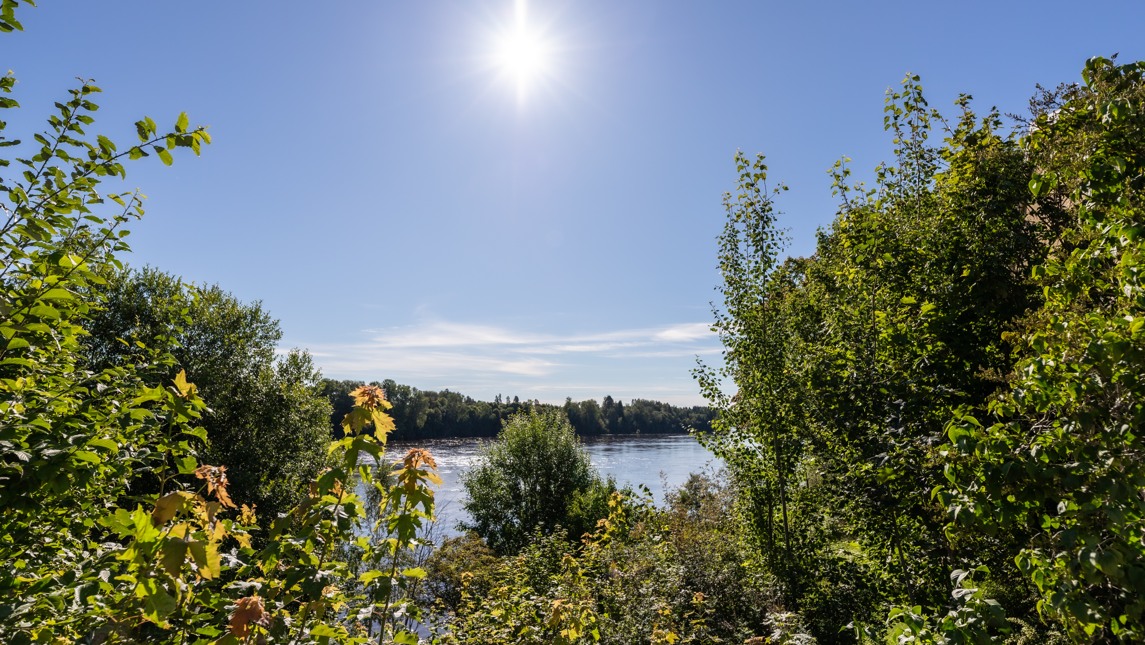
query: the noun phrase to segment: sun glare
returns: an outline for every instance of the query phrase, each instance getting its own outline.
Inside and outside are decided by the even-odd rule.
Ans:
[[[543,71],[545,64],[545,53],[543,43],[534,35],[525,30],[518,30],[506,38],[497,54],[497,58],[499,66],[519,81],[526,81]]]
[[[530,88],[549,72],[549,47],[536,28],[529,25],[527,18],[527,8],[524,0],[515,0],[515,20],[512,28],[501,35],[494,56],[495,64],[499,70],[515,84],[519,101],[523,101]]]

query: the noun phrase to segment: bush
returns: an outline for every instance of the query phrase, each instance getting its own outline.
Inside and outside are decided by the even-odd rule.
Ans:
[[[567,525],[570,507],[578,494],[590,489],[598,478],[569,421],[561,411],[530,412],[510,416],[496,440],[484,452],[484,463],[464,475],[463,482],[468,498],[464,507],[472,520],[462,523],[461,528],[473,531],[484,539],[499,554],[516,553],[528,543],[530,534],[536,529],[547,535],[558,526]]]
[[[463,588],[484,597],[493,586],[495,569],[499,561],[483,540],[474,534],[468,533],[448,538],[434,551],[427,561],[425,568],[427,572],[425,588],[430,602],[438,601],[438,608],[450,613],[456,613],[461,605]]]
[[[490,564],[489,559],[468,557],[474,566],[470,573],[456,573],[458,602],[447,619],[445,643],[508,642],[627,645],[631,643],[738,643],[768,633],[777,642],[814,643],[801,628],[802,616],[781,611],[777,593],[743,563],[750,557],[729,510],[734,498],[726,487],[708,478],[694,477],[678,492],[670,496],[668,509],[658,509],[648,500],[631,499],[615,493],[607,502],[608,514],[578,545],[568,541],[562,528],[547,535],[533,534],[531,542],[518,553]]]

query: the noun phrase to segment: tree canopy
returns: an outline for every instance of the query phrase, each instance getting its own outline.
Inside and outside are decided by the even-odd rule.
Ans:
[[[928,106],[916,75],[887,97],[885,128],[893,135],[895,161],[878,166],[873,187],[855,184],[845,159],[832,172],[840,211],[810,257],[784,259],[775,201],[783,187],[770,187],[764,158],[737,157],[739,188],[725,199],[728,220],[719,244],[724,300],[715,324],[727,350],[724,368],[698,370],[700,384],[720,412],[706,443],[727,460],[741,491],[742,510],[765,567],[779,577],[787,606],[802,611],[821,640],[833,641],[848,623],[877,631],[888,606],[896,606],[893,634],[902,639],[995,638],[1015,624],[1001,621],[1003,610],[1026,626],[1046,618],[1074,637],[1136,640],[1145,583],[1140,537],[1141,498],[1138,426],[1136,323],[1141,302],[1135,297],[1136,232],[1140,222],[1142,67],[1095,59],[1086,65],[1083,84],[1037,93],[1031,116],[1006,133],[999,113],[974,114],[969,96],[958,99],[959,117],[949,120]],[[736,385],[730,396],[719,387],[726,378]]]
[[[244,304],[216,285],[204,287],[186,284],[177,277],[149,267],[138,271],[113,272],[96,291],[99,303],[85,324],[84,352],[94,369],[133,364],[152,347],[168,347],[177,365],[157,377],[157,383],[170,379],[181,368],[209,406],[202,419],[209,443],[203,458],[210,463],[226,466],[231,473],[231,495],[238,503],[254,505],[268,518],[274,518],[299,502],[305,496],[305,485],[325,466],[325,449],[329,439],[330,405],[320,391],[320,376],[307,352],[293,350],[276,359],[277,344],[281,337],[280,325],[257,303]]]

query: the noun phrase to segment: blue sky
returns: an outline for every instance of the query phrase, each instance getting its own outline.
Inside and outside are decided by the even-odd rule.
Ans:
[[[546,69],[522,87],[496,59],[501,44],[517,23],[517,7],[510,1],[169,2],[46,0],[21,12],[25,32],[0,38],[0,64],[15,71],[22,114],[9,120],[13,132],[29,132],[80,75],[103,87],[96,130],[125,142],[133,139],[132,122],[146,114],[167,125],[183,110],[216,139],[198,159],[185,155],[171,168],[144,162],[130,167],[128,184],[148,194],[147,217],[133,226],[131,265],[152,265],[197,282],[219,284],[245,301],[258,300],[283,323],[284,345],[308,348],[327,377],[395,380],[425,389],[448,388],[488,400],[498,393],[555,402],[605,396],[701,403],[689,372],[697,358],[718,363],[720,345],[707,329],[717,292],[716,239],[723,221],[721,194],[733,187],[735,150],[767,153],[773,177],[792,186],[780,203],[795,255],[813,251],[815,229],[829,225],[836,211],[825,170],[846,154],[859,174],[886,158],[890,147],[882,126],[883,95],[909,71],[920,74],[931,104],[947,110],[960,92],[974,94],[976,107],[1022,113],[1035,86],[1076,80],[1086,57],[1120,52],[1123,61],[1145,59],[1145,3],[983,2],[691,2],[667,0],[529,2],[525,25],[545,49]]]

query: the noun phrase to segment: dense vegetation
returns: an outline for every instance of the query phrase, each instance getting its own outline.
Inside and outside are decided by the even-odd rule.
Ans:
[[[706,442],[726,460],[740,489],[741,517],[763,568],[774,576],[787,607],[800,611],[820,641],[837,641],[848,624],[878,635],[888,607],[893,607],[891,635],[902,642],[954,639],[988,642],[1018,631],[1035,640],[1140,640],[1145,612],[1145,564],[1141,397],[1142,292],[1138,280],[1145,139],[1144,66],[1094,58],[1085,66],[1084,84],[1037,92],[1032,114],[1007,135],[997,112],[976,116],[963,96],[959,118],[949,122],[927,105],[915,76],[887,100],[886,127],[894,136],[896,160],[877,169],[875,186],[854,185],[844,162],[835,168],[835,188],[842,201],[833,227],[821,232],[813,257],[785,259],[764,159],[739,157],[740,187],[726,201],[728,216],[720,253],[725,305],[715,323],[728,351],[726,366],[697,372],[720,417]],[[734,396],[720,392],[721,378],[735,380]],[[937,128],[943,143],[930,143]]]
[[[652,400],[635,399],[626,404],[607,395],[600,403],[591,399],[578,402],[567,399],[562,407],[528,400],[522,401],[516,395],[510,400],[499,395],[491,402],[480,401],[449,390],[438,391],[422,390],[388,380],[370,383],[384,389],[393,406],[392,414],[395,420],[394,439],[411,440],[440,437],[492,437],[498,434],[505,420],[520,412],[534,410],[562,410],[573,426],[577,434],[585,436],[608,434],[662,434],[709,430],[713,412],[705,406],[680,407]],[[365,383],[361,381],[326,379],[322,386],[333,407],[332,420],[335,427],[352,404],[348,392]]]
[[[234,502],[258,507],[261,516],[273,519],[303,500],[305,486],[325,465],[325,453],[330,437],[328,400],[319,392],[320,377],[307,352],[292,350],[277,360],[274,353],[281,336],[279,325],[258,303],[244,304],[217,286],[197,287],[157,270],[146,268],[141,271],[117,271],[106,276],[106,283],[96,287],[100,304],[83,325],[88,333],[82,340],[85,361],[94,371],[141,360],[149,349],[172,343],[170,351],[177,365],[155,375],[151,386],[169,382],[181,368],[210,406],[201,420],[209,440],[201,459],[228,468]],[[353,404],[338,417],[339,424]]]
[[[1145,186],[1145,64],[1089,60],[1081,84],[1040,91],[1009,132],[999,113],[975,114],[965,96],[953,121],[927,106],[917,76],[888,98],[885,125],[894,138],[895,160],[877,167],[871,187],[854,183],[844,161],[834,171],[840,211],[809,258],[787,258],[765,160],[738,155],[738,189],[726,197],[727,222],[719,244],[724,301],[714,325],[725,343],[725,365],[697,369],[699,383],[719,414],[702,438],[728,465],[728,476],[694,476],[662,507],[600,479],[587,463],[574,435],[703,426],[704,412],[607,399],[555,407],[472,399],[399,386],[322,381],[304,352],[274,359],[278,325],[256,305],[241,304],[217,287],[197,288],[157,271],[124,269],[125,226],[143,212],[139,193],[107,193],[100,183],[125,176],[128,161],[200,151],[211,139],[182,113],[166,131],[148,117],[137,122],[138,142],[123,147],[92,130],[98,87],[81,81],[28,142],[8,138],[0,120],[0,209],[0,578],[0,641],[12,643],[419,642],[418,630],[441,643],[962,643],[1141,642],[1145,637],[1145,380],[1145,302],[1142,191]],[[501,432],[467,482],[474,533],[447,541],[432,555],[421,536],[433,514],[434,459],[418,449],[391,463],[384,446],[396,428],[390,409],[409,435],[431,436],[450,422],[474,435]],[[0,0],[0,31],[19,29],[17,0]],[[0,76],[0,109],[16,109],[15,78]],[[339,432],[327,442],[330,394]]]
[[[472,536],[449,540],[427,565],[430,585],[441,602],[437,609],[449,617],[442,629],[444,643],[498,643],[563,644],[596,642],[620,645],[635,643],[763,643],[763,634],[780,643],[806,639],[797,618],[784,610],[764,580],[757,578],[742,562],[751,555],[743,543],[731,512],[735,500],[729,489],[708,477],[694,476],[659,509],[648,500],[614,495],[607,505],[607,513],[594,532],[578,540],[561,531],[537,535],[519,552],[497,558]]]

